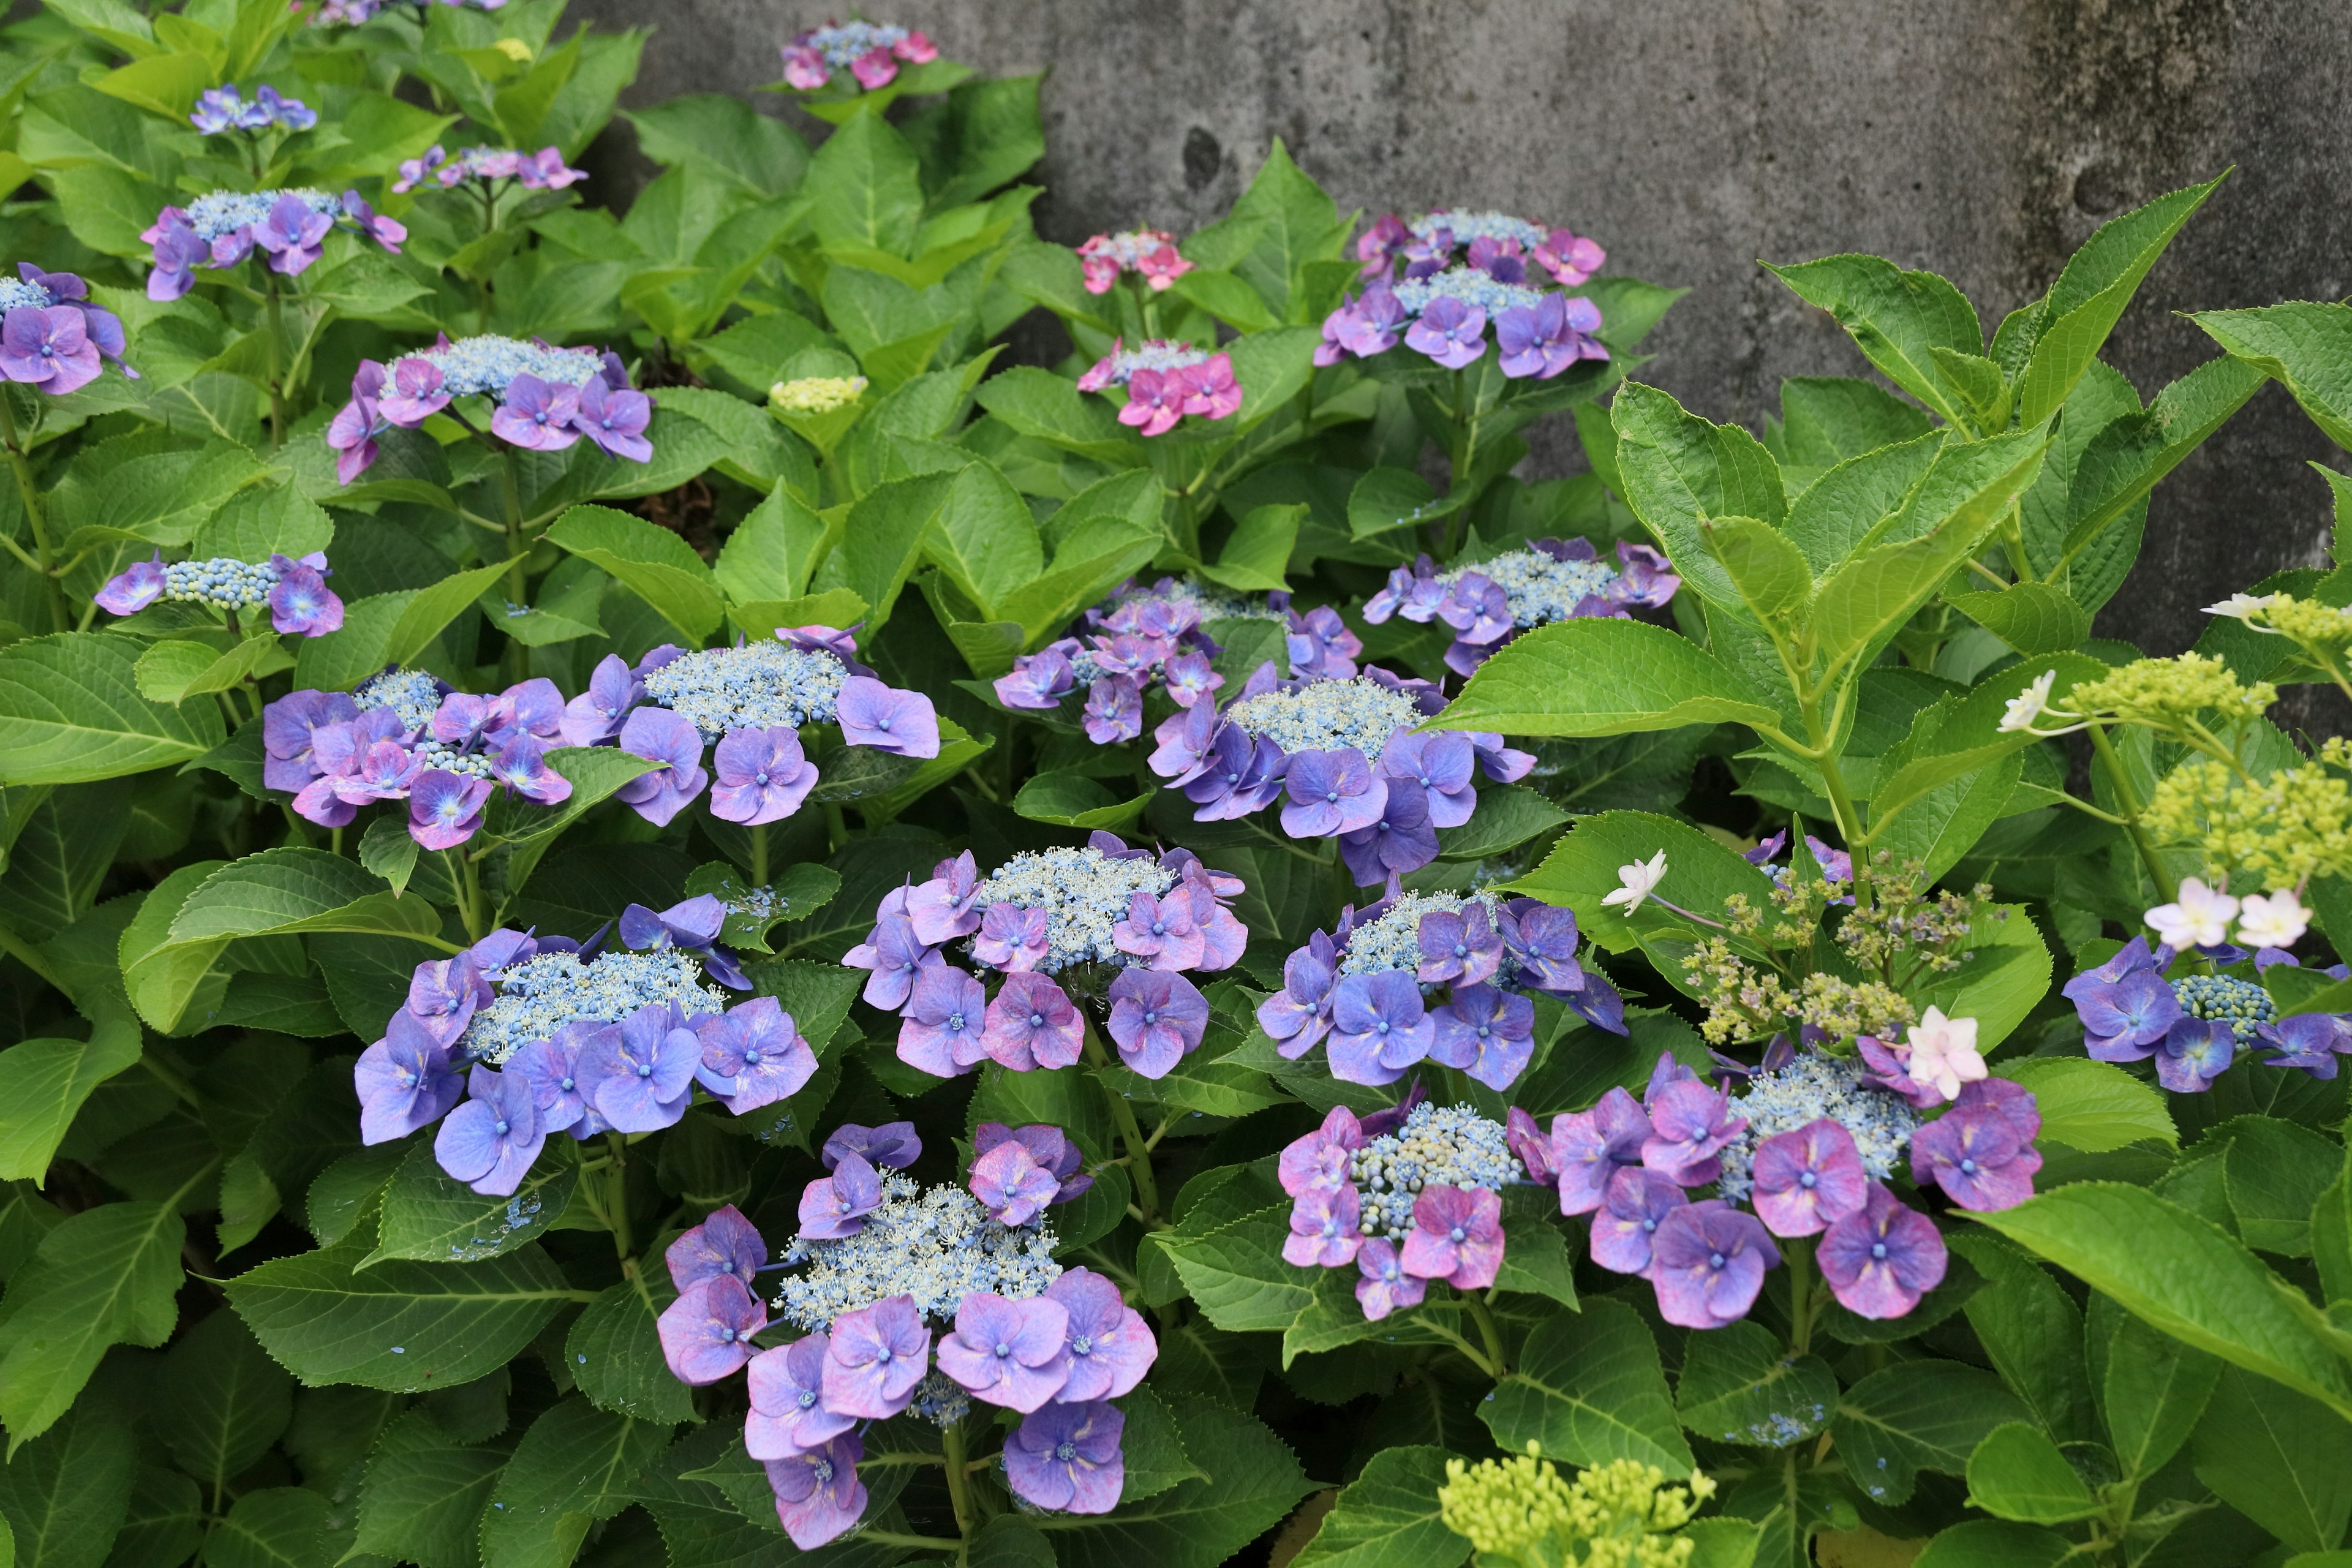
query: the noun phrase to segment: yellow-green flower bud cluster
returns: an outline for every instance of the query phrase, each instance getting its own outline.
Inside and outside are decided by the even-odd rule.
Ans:
[[[2239,876],[2267,888],[2293,888],[2316,874],[2352,872],[2352,785],[2316,763],[2274,771],[2262,782],[2250,782],[2219,761],[2194,759],[2173,770],[2156,787],[2146,818],[2151,829],[2164,841],[2200,845],[2212,872]],[[2331,741],[2321,754],[2340,765],[2347,753],[2341,742]]]
[[[771,404],[780,414],[810,416],[829,413],[857,401],[868,384],[866,377],[810,376],[772,384],[769,395]]]
[[[1893,868],[1890,856],[1881,851],[1872,870],[1874,902],[1848,911],[1835,937],[1839,947],[1862,968],[1906,982],[1925,973],[1950,973],[1974,955],[1967,949],[1979,909],[1991,904],[1991,888],[1981,883],[1966,895],[1954,892],[1923,893],[1924,864],[1915,859]],[[2006,919],[2005,910],[1992,910],[1995,921]]]
[[[1668,1487],[1663,1470],[1626,1458],[1564,1479],[1532,1441],[1526,1455],[1471,1465],[1458,1458],[1446,1462],[1447,1481],[1438,1489],[1441,1518],[1451,1531],[1471,1541],[1482,1568],[1685,1568],[1696,1543],[1674,1536],[1716,1490],[1713,1480],[1695,1472],[1685,1485]]]
[[[2243,617],[2249,625],[2266,627],[2306,647],[2338,653],[2352,644],[2352,608],[2326,605],[2314,600],[2298,599],[2282,595],[2273,595],[2258,608],[2250,609]]]
[[[2169,659],[2139,659],[2097,679],[2077,684],[2065,699],[2066,708],[2077,717],[2105,716],[2167,729],[2210,710],[2231,724],[2261,716],[2276,700],[2276,688],[2265,681],[2243,686],[2221,658],[2189,652]]]

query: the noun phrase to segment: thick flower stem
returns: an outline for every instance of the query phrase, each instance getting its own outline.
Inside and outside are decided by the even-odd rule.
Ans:
[[[457,849],[442,850],[446,868],[451,878],[459,917],[466,929],[469,941],[478,942],[486,933],[482,918],[478,873]]]
[[[1810,1237],[1789,1240],[1785,1245],[1790,1284],[1791,1338],[1790,1348],[1796,1354],[1808,1352],[1817,1306],[1812,1268],[1814,1243]]]
[[[1860,907],[1868,907],[1871,901],[1867,866],[1867,838],[1863,830],[1860,816],[1833,753],[1832,726],[1824,722],[1818,694],[1807,694],[1801,703],[1813,760],[1821,772],[1840,832],[1853,858],[1855,870],[1853,894]]]
[[[528,549],[524,537],[519,464],[513,447],[499,444],[501,459],[501,484],[505,512],[505,532],[509,555],[506,587],[509,605],[518,606],[528,604],[525,569]],[[510,636],[508,641],[508,657],[512,668],[512,679],[518,682],[530,678],[530,647]]]
[[[2086,731],[2094,750],[2107,773],[2123,812],[2126,829],[2161,897],[2168,901],[2178,898],[2178,889],[2142,820],[2144,809],[2130,781],[2126,766],[2112,746],[2103,726],[2094,722]]]
[[[1491,1374],[1499,1379],[1507,1373],[1507,1363],[1498,1328],[1485,1300],[1476,1293],[1464,1292],[1463,1299],[1471,1317],[1478,1328],[1490,1366]]]
[[[943,1433],[945,1467],[952,1510],[961,1541],[969,1542],[977,1526],[977,1511],[974,1508],[966,1460],[964,1437],[961,1423],[947,1426]]]
[[[614,1237],[616,1254],[625,1268],[633,1264],[634,1253],[626,1195],[626,1141],[623,1134],[614,1132],[606,1134],[610,1158],[604,1173],[606,1189],[604,1220]]]
[[[769,881],[769,865],[766,824],[755,824],[751,829],[751,872],[753,888],[764,887]]]
[[[35,565],[43,581],[56,631],[70,630],[71,622],[61,587],[52,569],[53,557],[39,495],[21,441],[10,396],[0,390],[0,441],[5,441],[9,466],[16,480],[36,549]]]
[[[1150,1148],[1128,1100],[1106,1077],[1111,1062],[1090,1019],[1083,1016],[1085,1057],[1097,1070],[1097,1081],[1103,1090],[1129,1155],[1129,1173],[1138,1199],[1141,1220],[1149,1229],[1158,1214],[1159,1199],[1151,1162]]]
[[[281,295],[276,273],[265,269],[266,302],[269,352],[268,374],[270,403],[270,445],[273,450],[282,447],[287,421],[287,404],[283,367],[287,353]]]

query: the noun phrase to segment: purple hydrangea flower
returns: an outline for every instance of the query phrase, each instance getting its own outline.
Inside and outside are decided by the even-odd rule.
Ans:
[[[1951,1110],[1915,1132],[1909,1146],[1913,1179],[1922,1188],[1932,1179],[1959,1208],[1990,1213],[2017,1205],[2032,1195],[2032,1177],[2042,1159],[2007,1115],[1996,1106],[1957,1102]]]
[[[1279,1155],[1278,1176],[1285,1192],[1295,1197],[1317,1186],[1348,1185],[1348,1156],[1364,1146],[1365,1135],[1357,1116],[1342,1104],[1332,1109],[1316,1131],[1290,1142]]]
[[[1333,751],[1304,751],[1289,757],[1286,779],[1288,800],[1280,816],[1284,832],[1293,838],[1325,837],[1363,830],[1380,820],[1388,805],[1389,789],[1386,780],[1376,776],[1362,753],[1350,748]]]
[[[261,222],[252,226],[250,243],[269,254],[269,269],[287,276],[299,275],[320,258],[323,240],[334,225],[331,217],[312,208],[308,203],[290,192],[280,195]],[[222,259],[216,245],[214,257],[216,264]]]
[[[1425,794],[1416,787],[1387,788],[1385,806],[1370,826],[1340,836],[1341,855],[1359,886],[1378,886],[1389,877],[1421,869],[1437,858],[1438,843],[1434,828],[1430,821]]]
[[[1290,760],[1270,737],[1252,737],[1237,725],[1228,724],[1219,731],[1196,775],[1182,786],[1186,796],[1199,806],[1196,821],[1235,820],[1257,812],[1280,795]]]
[[[811,1182],[805,1187],[798,1208],[802,1239],[833,1240],[856,1236],[863,1230],[863,1217],[879,1207],[883,1197],[877,1171],[862,1158],[854,1154],[839,1158],[829,1176]]]
[[[1353,1290],[1367,1321],[1381,1321],[1394,1311],[1419,1306],[1426,1295],[1427,1281],[1406,1273],[1395,1245],[1384,1237],[1366,1240],[1356,1255],[1360,1277]]]
[[[60,303],[47,308],[19,306],[0,314],[0,373],[11,381],[36,384],[52,395],[69,394],[97,378],[102,368],[98,346],[89,340],[82,310]]]
[[[1074,1005],[1057,984],[1044,974],[1025,972],[1010,974],[987,1009],[982,1045],[991,1058],[1013,1071],[1066,1067],[1077,1062],[1083,1047],[1083,1027]]]
[[[379,399],[379,413],[393,424],[404,428],[415,428],[451,402],[441,369],[431,362],[415,355],[395,360],[391,367],[390,394]]]
[[[1347,975],[1339,980],[1332,995],[1332,1030],[1326,1049],[1333,1076],[1342,1081],[1376,1086],[1394,1082],[1405,1069],[1427,1056],[1436,1030],[1411,973],[1386,971],[1376,973]]]
[[[1602,1205],[1610,1184],[1619,1170],[1642,1164],[1642,1149],[1654,1131],[1648,1115],[1626,1090],[1620,1087],[1611,1089],[1591,1110],[1553,1118],[1549,1157],[1556,1171],[1562,1215],[1591,1213]]]
[[[1665,1177],[1638,1166],[1612,1166],[1602,1202],[1591,1221],[1590,1253],[1595,1264],[1616,1272],[1632,1275],[1644,1274],[1650,1268],[1656,1232],[1668,1215],[1685,1206],[1688,1201],[1681,1187]]]
[[[1528,996],[1504,993],[1488,984],[1456,984],[1447,1004],[1430,1014],[1435,1032],[1429,1052],[1430,1058],[1460,1070],[1496,1091],[1507,1089],[1526,1068],[1533,1055],[1534,1005]]]
[[[1754,1304],[1767,1270],[1781,1261],[1777,1248],[1761,1222],[1717,1199],[1669,1209],[1651,1238],[1652,1257],[1649,1271],[1662,1317],[1679,1327],[1717,1329],[1744,1317]]]
[[[1337,953],[1329,937],[1319,931],[1311,935],[1307,945],[1293,952],[1284,965],[1284,989],[1261,1004],[1256,1013],[1260,1027],[1277,1043],[1278,1052],[1294,1059],[1311,1048],[1329,1029],[1332,994],[1337,976]]]
[[[744,1426],[749,1456],[761,1461],[785,1459],[815,1450],[856,1425],[855,1417],[827,1410],[822,1403],[821,1378],[829,1338],[820,1330],[789,1344],[761,1352],[748,1363],[747,1380],[751,1406]]]
[[[578,410],[578,391],[575,387],[551,384],[527,371],[513,376],[491,418],[491,434],[511,445],[527,449],[554,451],[567,449],[580,438],[572,424]]]
[[[362,1106],[361,1129],[363,1143],[371,1145],[403,1138],[440,1119],[456,1102],[465,1089],[446,1046],[424,1023],[404,1009],[392,1015],[385,1037],[363,1050],[354,1068],[355,1088]]]
[[[714,896],[706,894],[688,899],[660,912],[634,902],[625,907],[618,927],[622,942],[633,951],[657,952],[675,948],[694,951],[709,947],[722,930],[726,914],[725,905]]]
[[[2183,1016],[2175,1019],[2155,1051],[2156,1075],[2164,1088],[2174,1092],[2195,1093],[2209,1090],[2214,1079],[2232,1064],[2236,1042],[2231,1023],[2225,1019],[2205,1019]]]
[[[673,1125],[683,1117],[690,1100],[694,1074],[701,1056],[701,1041],[692,1030],[684,1026],[668,1004],[650,1004],[617,1024],[597,1031],[583,1047],[581,1065],[583,1077],[595,1084],[589,1100],[611,1127],[624,1132],[646,1132]]]
[[[1498,972],[1505,953],[1502,934],[1490,923],[1485,905],[1472,902],[1458,911],[1435,910],[1423,915],[1416,931],[1421,955],[1416,977],[1424,983],[1451,982],[1458,985],[1483,984]]]
[[[931,1337],[911,1297],[899,1294],[837,1316],[831,1326],[829,1348],[821,1376],[824,1404],[835,1411],[865,1419],[887,1419],[904,1410],[928,1369]]]
[[[836,718],[845,743],[919,759],[935,758],[940,754],[940,740],[938,718],[930,700],[919,693],[895,689],[870,677],[854,675],[844,680],[836,700]]]
[[[1055,1205],[1070,1202],[1093,1186],[1094,1177],[1082,1172],[1085,1153],[1062,1129],[1048,1123],[1028,1124],[1016,1130],[998,1121],[982,1121],[974,1128],[973,1143],[975,1156],[986,1156],[1009,1141],[1024,1147],[1038,1166],[1050,1174],[1056,1185],[1046,1202]]]
[[[1076,687],[1075,675],[1066,654],[1058,647],[1052,647],[1017,659],[1013,669],[992,683],[1000,701],[1007,708],[1035,710],[1054,709]]]
[[[1346,679],[1357,675],[1356,657],[1363,652],[1362,640],[1346,626],[1337,610],[1325,605],[1304,614],[1288,611],[1287,656],[1294,675],[1318,679]]]
[[[1027,1147],[1016,1140],[999,1142],[976,1159],[967,1178],[971,1192],[999,1223],[1012,1227],[1025,1224],[1056,1198],[1060,1185],[1053,1173],[1039,1163]]]
[[[1484,354],[1487,346],[1484,335],[1486,320],[1485,311],[1452,298],[1441,296],[1430,301],[1405,336],[1406,344],[1445,368],[1458,370],[1475,362]]]
[[[1746,1120],[1731,1115],[1724,1092],[1690,1079],[1670,1083],[1650,1098],[1646,1107],[1654,1130],[1643,1144],[1643,1164],[1685,1187],[1714,1182],[1720,1174],[1719,1152],[1746,1129]]]
[[[1490,1190],[1438,1184],[1423,1187],[1413,1202],[1413,1228],[1407,1235],[1401,1257],[1404,1271],[1420,1279],[1443,1280],[1462,1290],[1484,1289],[1494,1284],[1506,1249],[1506,1238],[1500,1224],[1500,1195]]]
[[[869,969],[872,973],[862,993],[864,1002],[887,1011],[897,1011],[906,1005],[920,973],[947,965],[936,950],[917,938],[912,924],[904,912],[884,912],[867,941],[845,952],[841,962],[845,966]]]
[[[1165,1076],[1184,1055],[1198,1047],[1204,1035],[1209,1008],[1198,989],[1181,974],[1127,968],[1113,980],[1108,991],[1111,1005],[1108,1027],[1124,1062],[1139,1076],[1155,1080]]]
[[[1026,1414],[1035,1411],[1060,1393],[1070,1376],[1070,1359],[1066,1350],[1070,1321],[1067,1309],[1051,1299],[1009,1300],[990,1291],[965,1296],[957,1308],[955,1331],[941,1338],[937,1352],[939,1369],[980,1400]]]
[[[775,1499],[779,1519],[794,1545],[803,1552],[814,1551],[835,1540],[856,1525],[867,1504],[868,1493],[856,1477],[856,1465],[864,1457],[861,1438],[846,1430],[817,1447],[784,1459],[768,1461],[764,1466]]]
[[[1196,651],[1181,654],[1168,660],[1163,668],[1162,681],[1169,698],[1181,709],[1188,709],[1209,698],[1225,683],[1223,675],[1215,671],[1207,654]]]
[[[669,1369],[680,1381],[695,1386],[715,1383],[741,1368],[752,1356],[751,1336],[766,1325],[765,1305],[732,1273],[710,1277],[684,1290],[657,1319],[657,1332]]]
[[[1752,1204],[1758,1215],[1775,1235],[1785,1237],[1812,1236],[1862,1209],[1870,1185],[1851,1132],[1836,1121],[1823,1116],[1800,1128],[1761,1140],[1754,1152]]]
[[[418,773],[409,789],[409,829],[412,837],[423,848],[438,851],[465,844],[478,829],[493,787],[489,780],[458,775],[439,768]]]
[[[798,810],[818,781],[818,769],[806,760],[798,733],[789,727],[776,726],[765,730],[731,730],[719,742],[713,754],[712,815],[719,819],[750,826],[784,819]]]
[[[937,945],[980,930],[984,915],[973,907],[980,880],[974,858],[969,849],[952,858],[937,863],[932,878],[908,890],[904,907],[917,937],[927,944]]]
[[[94,597],[97,605],[118,616],[133,615],[159,600],[166,585],[166,578],[158,552],[151,561],[133,563],[127,570],[109,580]]]
[[[1028,1415],[1003,1446],[1003,1464],[1008,1483],[1018,1496],[1039,1508],[1077,1514],[1105,1514],[1116,1508],[1123,1489],[1123,1413],[1105,1400],[1047,1405]]]
[[[435,1142],[436,1157],[445,1172],[484,1195],[506,1196],[515,1193],[541,1150],[546,1134],[538,1115],[530,1082],[520,1075],[510,1078],[477,1063],[471,1069],[468,1083],[469,1099],[453,1110],[442,1123]]]
[[[1565,995],[1583,990],[1590,977],[1574,957],[1580,939],[1573,910],[1528,900],[1516,900],[1504,909],[1501,931],[1506,952],[1517,966],[1521,984]]]
[[[490,769],[493,781],[522,797],[542,805],[555,805],[568,799],[573,791],[572,784],[545,763],[545,747],[532,736],[518,734],[491,756]]]
[[[707,1279],[730,1274],[750,1289],[754,1283],[759,1269],[767,1263],[769,1248],[758,1229],[731,1204],[713,1211],[704,1221],[681,1234],[665,1251],[665,1261],[674,1285],[682,1292]]]
[[[1137,1387],[1158,1356],[1156,1339],[1143,1316],[1127,1305],[1116,1284],[1083,1267],[1069,1268],[1047,1289],[1045,1299],[1065,1308],[1067,1317],[1068,1376],[1056,1397],[1063,1403],[1078,1404],[1123,1396]]]
[[[1083,711],[1084,729],[1089,739],[1098,745],[1113,744],[1138,737],[1141,731],[1142,713],[1139,689],[1134,680],[1121,674],[1099,678],[1091,684]]]
[[[1941,1283],[1948,1267],[1947,1248],[1931,1219],[1902,1205],[1885,1185],[1873,1182],[1861,1206],[1829,1226],[1820,1241],[1816,1256],[1823,1277],[1840,1303],[1860,1317],[1877,1321],[1902,1317],[1916,1307],[1922,1294]]]
[[[1283,1259],[1296,1266],[1338,1268],[1352,1261],[1364,1240],[1360,1232],[1360,1197],[1353,1184],[1311,1184],[1295,1196],[1288,1224],[1290,1232],[1282,1247]]]
[[[1170,715],[1153,732],[1158,744],[1147,764],[1171,787],[1184,787],[1207,769],[1223,721],[1213,703],[1196,703]]]
[[[829,1171],[842,1160],[855,1154],[878,1168],[908,1169],[919,1157],[922,1145],[911,1121],[898,1121],[870,1127],[854,1123],[841,1124],[823,1144],[819,1156]]]
[[[795,1094],[815,1075],[818,1064],[809,1042],[799,1034],[792,1018],[773,997],[754,997],[718,1016],[698,1019],[695,1026],[702,1048],[696,1077],[738,1117]]]
[[[1475,775],[1477,752],[1468,734],[1457,731],[1428,734],[1399,731],[1383,747],[1380,770],[1390,781],[1392,793],[1406,781],[1421,786],[1433,826],[1443,829],[1459,826],[1470,821],[1475,806]]]
[[[323,574],[310,563],[294,562],[281,555],[273,555],[270,562],[279,576],[268,596],[275,631],[317,637],[341,629],[344,616],[343,602],[326,586]]]
[[[2300,1069],[2321,1080],[2334,1078],[2338,1070],[2337,1055],[2352,1051],[2352,1018],[2344,1015],[2305,1014],[2256,1026],[2255,1034],[2260,1045],[2274,1053],[2263,1060],[2264,1066]]]
[[[1120,951],[1148,959],[1150,969],[1160,971],[1181,971],[1200,967],[1206,955],[1205,937],[1194,919],[1190,893],[1181,883],[1161,900],[1139,890],[1130,896],[1129,917],[1113,927],[1114,942]]]
[[[587,689],[566,705],[561,725],[562,737],[569,746],[592,746],[617,737],[630,710],[643,697],[642,682],[618,655],[607,655],[595,666]]]
[[[999,903],[991,905],[983,914],[971,950],[974,960],[1009,973],[1032,973],[1046,959],[1050,951],[1048,916],[1046,910]]]
[[[167,207],[148,233],[152,247],[152,267],[145,285],[148,299],[164,303],[183,297],[194,286],[194,269],[211,259],[211,249],[188,223],[184,210]]]
[[[614,790],[614,798],[633,806],[645,820],[664,826],[702,793],[709,776],[701,766],[703,742],[694,723],[665,708],[639,707],[629,713],[620,731],[620,747],[627,752],[660,765]]]
[[[965,971],[942,963],[923,968],[915,981],[901,1022],[897,1051],[899,1059],[940,1078],[951,1078],[989,1058],[982,1040],[987,1003],[983,985]]]
[[[626,387],[610,388],[602,378],[592,378],[576,390],[572,426],[609,455],[642,463],[649,462],[654,449],[645,435],[652,415],[652,405],[646,395]]]

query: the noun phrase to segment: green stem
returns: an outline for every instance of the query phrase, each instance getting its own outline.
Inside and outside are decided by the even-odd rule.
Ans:
[[[73,994],[57,975],[45,958],[16,933],[4,926],[0,926],[0,952],[15,958],[47,984],[70,998]]]
[[[767,829],[766,824],[755,824],[751,830],[751,880],[755,888],[767,886],[769,876]]]
[[[502,443],[498,445],[501,458],[501,484],[505,512],[505,534],[509,560],[506,580],[507,597],[510,605],[520,605],[528,603],[525,569],[528,548],[525,542],[518,457],[513,447]],[[519,639],[509,637],[508,655],[517,682],[529,679],[530,647]]]
[[[977,1511],[973,1505],[966,1461],[964,1436],[960,1423],[947,1426],[942,1434],[946,1472],[952,1510],[959,1531],[960,1542],[969,1542],[977,1527]]]
[[[53,557],[41,501],[17,428],[13,404],[7,395],[0,392],[0,440],[4,440],[10,467],[15,478],[35,543],[37,559],[33,563],[44,581],[55,630],[65,631],[72,625],[61,587],[51,570]]]
[[[2143,807],[2131,783],[2126,768],[2101,724],[2092,723],[2086,731],[2095,752],[2106,771],[2123,811],[2125,826],[2144,865],[2160,893],[2168,901],[2177,899],[2179,889],[2142,820]]]
[[[142,1054],[141,1063],[155,1079],[184,1103],[194,1108],[201,1108],[201,1101],[192,1083],[151,1050]]]
[[[1467,1339],[1432,1318],[1424,1317],[1420,1325],[1449,1342],[1484,1374],[1499,1380],[1502,1374],[1499,1363],[1490,1359]]]
[[[1839,829],[1853,857],[1855,867],[1854,897],[1863,908],[1870,903],[1867,870],[1867,839],[1863,831],[1858,812],[1833,753],[1830,727],[1823,722],[1818,693],[1805,696],[1801,704],[1813,761],[1821,771]]]
[[[478,887],[477,874],[457,849],[441,850],[450,878],[458,914],[470,941],[478,942],[486,934],[472,896]]]
[[[1463,1298],[1473,1320],[1477,1326],[1491,1365],[1491,1374],[1498,1378],[1506,1374],[1507,1370],[1507,1360],[1498,1328],[1485,1300],[1475,1294],[1465,1293]]]
[[[1088,1062],[1097,1068],[1097,1079],[1129,1154],[1129,1172],[1147,1227],[1158,1214],[1159,1197],[1148,1143],[1128,1100],[1116,1089],[1106,1076],[1111,1061],[1090,1019],[1082,1016],[1084,1029],[1084,1052]]]
[[[613,1132],[607,1134],[609,1163],[605,1171],[605,1221],[614,1237],[617,1256],[625,1267],[633,1263],[634,1252],[626,1194],[626,1141],[623,1134]]]
[[[1809,1238],[1790,1240],[1786,1244],[1785,1252],[1790,1270],[1792,1327],[1791,1348],[1798,1354],[1808,1353],[1815,1315],[1814,1307],[1815,1294],[1812,1284],[1813,1242]]]
[[[916,1550],[941,1551],[961,1552],[966,1543],[961,1539],[925,1536],[917,1534],[866,1529],[857,1532],[857,1541]]]
[[[268,383],[270,404],[270,444],[273,450],[282,447],[287,418],[286,390],[283,382],[282,357],[285,352],[282,302],[277,274],[265,268],[266,307],[269,338]]]
[[[849,835],[841,804],[830,801],[825,803],[824,807],[828,834],[828,844],[831,850],[837,851],[848,844]]]

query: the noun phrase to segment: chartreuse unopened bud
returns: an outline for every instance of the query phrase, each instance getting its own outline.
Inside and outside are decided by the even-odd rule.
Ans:
[[[2108,715],[2123,721],[2168,728],[2210,712],[2227,725],[2258,717],[2276,700],[2276,688],[2265,681],[2243,686],[2221,658],[2188,652],[2170,659],[2137,659],[2099,679],[2077,684],[2063,700],[2074,716]]]
[[[2147,815],[2147,825],[2163,841],[2200,845],[2210,870],[2273,889],[2298,887],[2314,875],[2352,871],[2352,785],[2317,763],[2272,772],[2266,780],[2250,781],[2218,761],[2194,759],[2175,769],[2157,784]],[[2332,741],[2322,757],[2341,766],[2346,749]]]
[[[1472,1542],[1480,1568],[1685,1568],[1696,1548],[1694,1541],[1674,1537],[1715,1489],[1715,1482],[1696,1472],[1685,1485],[1668,1487],[1662,1470],[1627,1458],[1580,1472],[1573,1481],[1564,1480],[1532,1440],[1525,1456],[1470,1465],[1457,1458],[1447,1461],[1447,1482],[1438,1489],[1442,1519],[1450,1530]]]
[[[869,382],[863,376],[809,376],[773,384],[768,395],[772,407],[781,414],[807,417],[831,413],[859,401]]]

